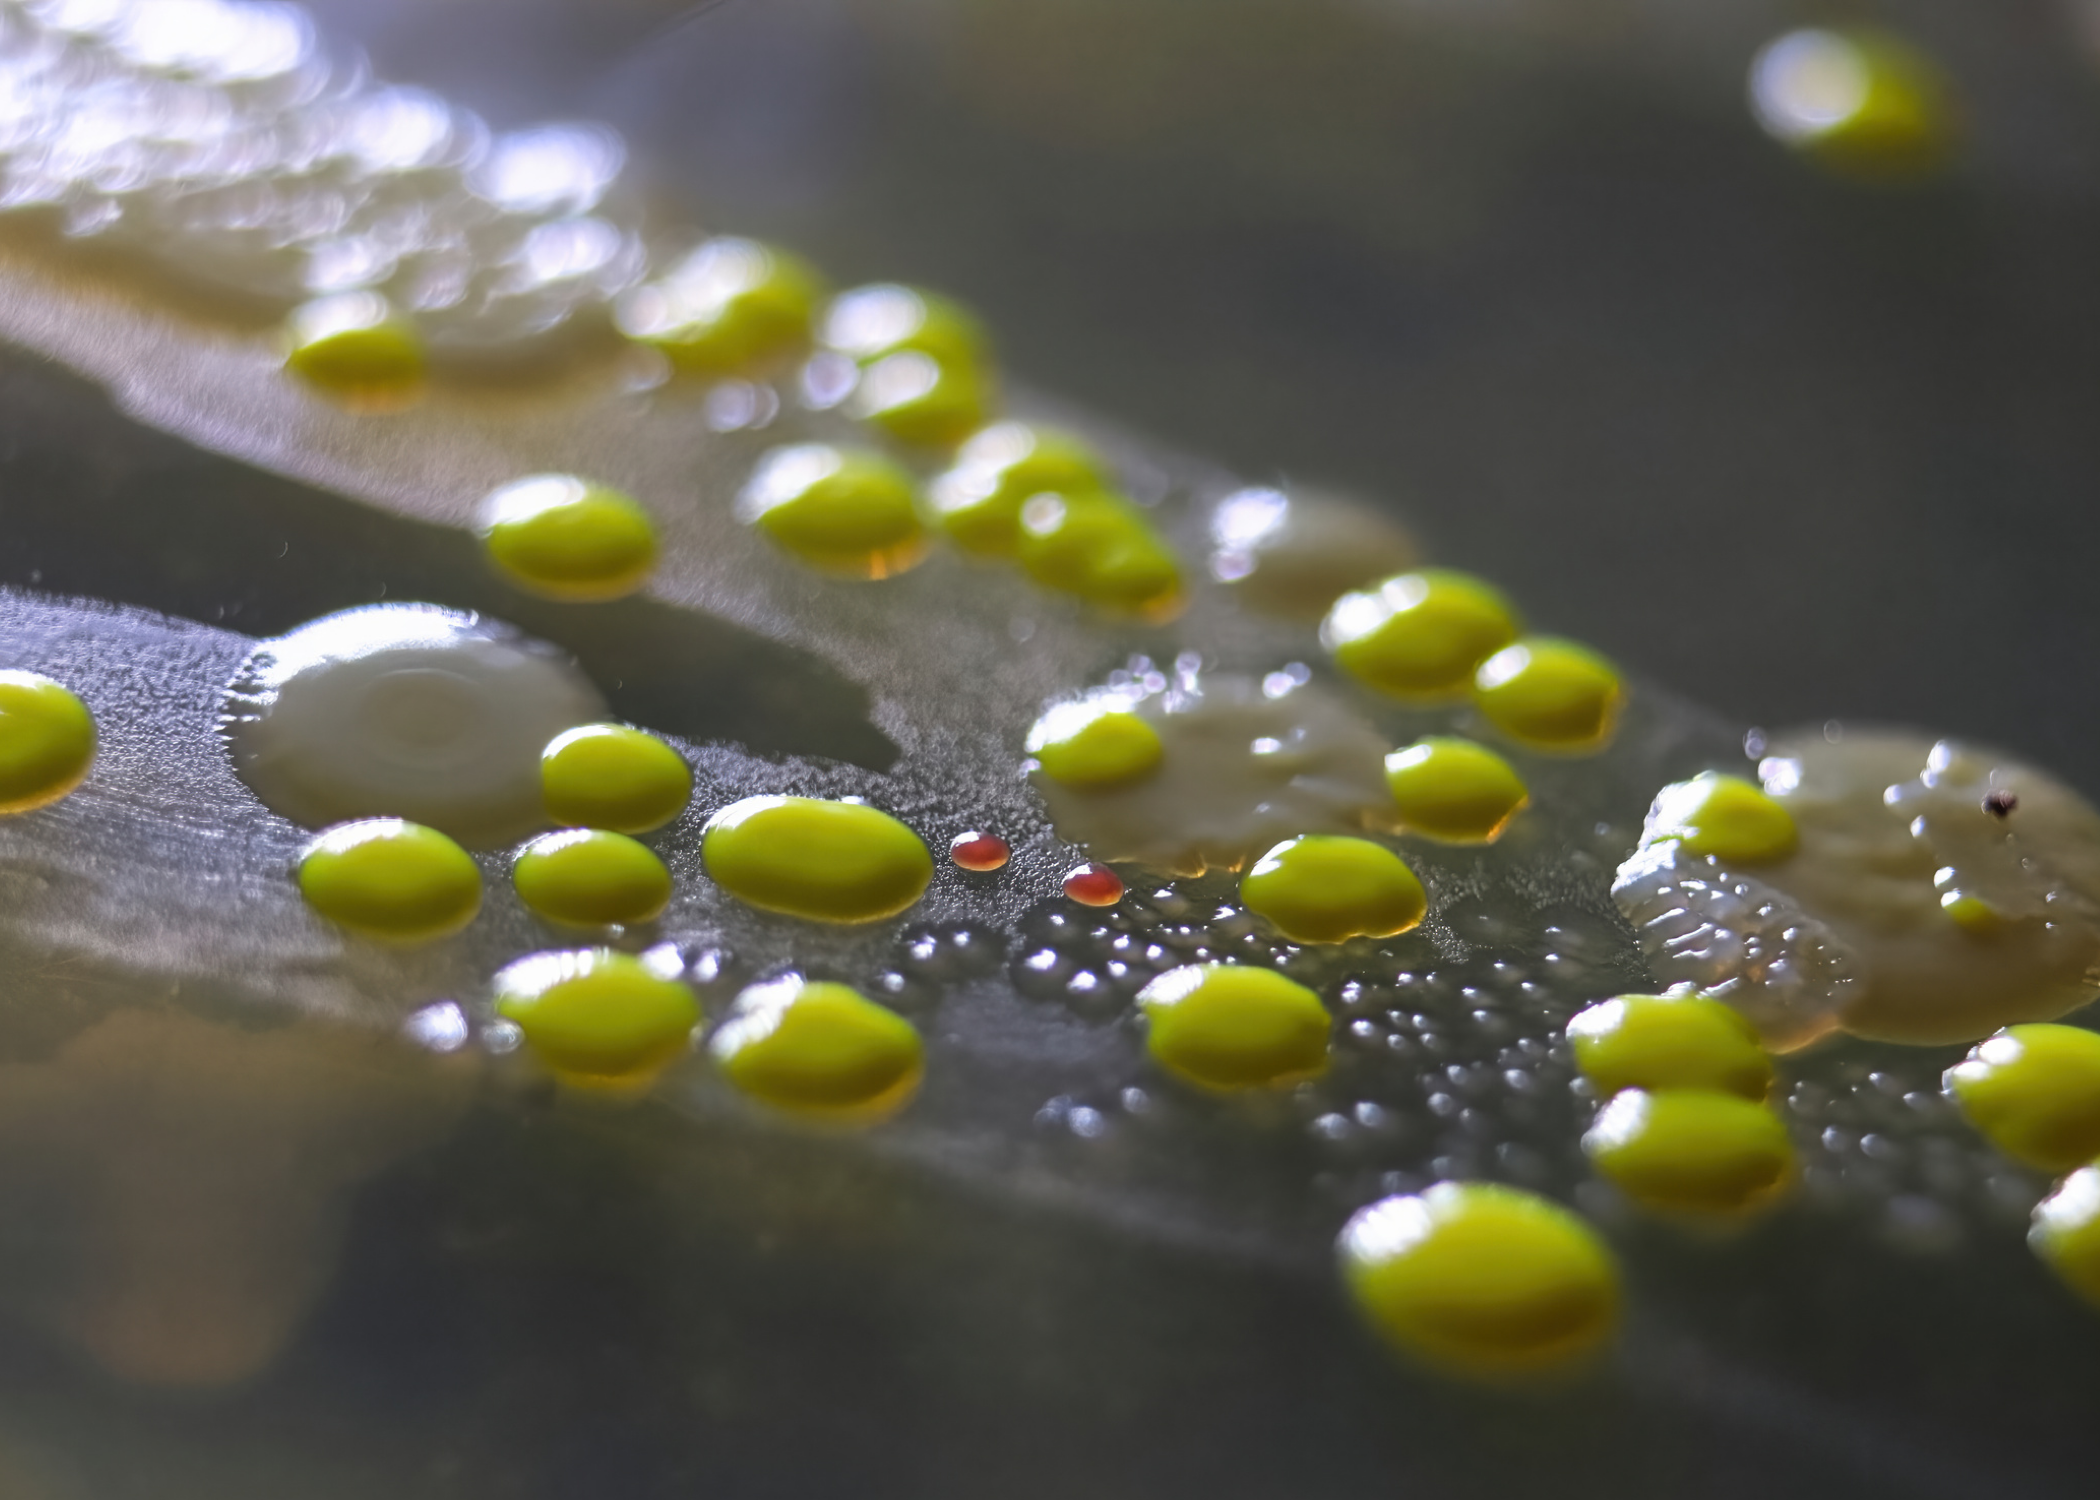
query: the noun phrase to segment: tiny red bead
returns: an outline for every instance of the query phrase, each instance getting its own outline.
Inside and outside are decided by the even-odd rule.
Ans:
[[[998,870],[1007,864],[1011,854],[1010,844],[995,835],[972,830],[959,835],[952,841],[950,852],[952,861],[962,869],[975,872],[988,872]]]
[[[1063,892],[1070,898],[1083,904],[1103,907],[1115,905],[1122,898],[1125,888],[1120,878],[1104,865],[1090,863],[1074,868],[1063,880]]]

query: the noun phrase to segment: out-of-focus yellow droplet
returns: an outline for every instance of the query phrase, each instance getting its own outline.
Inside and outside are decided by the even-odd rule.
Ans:
[[[1022,507],[1019,559],[1023,569],[1041,586],[1078,597],[1106,611],[1160,622],[1178,613],[1184,602],[1182,575],[1177,559],[1140,509],[1120,496],[1099,491],[1076,494],[1039,494]]]
[[[1577,1068],[1600,1092],[1608,1096],[1625,1089],[1701,1089],[1727,1092],[1756,1102],[1765,1099],[1773,1077],[1772,1062],[1747,1019],[1721,1001],[1698,993],[1673,993],[1662,995],[1623,995],[1589,1006],[1569,1021],[1567,1031]]]
[[[346,292],[315,299],[295,309],[287,323],[286,369],[312,387],[347,405],[364,410],[392,410],[412,402],[423,390],[427,365],[424,344],[419,331],[382,296],[372,292]]]
[[[708,378],[754,373],[804,347],[810,339],[813,312],[821,293],[821,279],[801,260],[773,247],[732,236],[707,240],[660,278],[629,291],[618,303],[615,321],[625,335],[661,351],[679,371]]]
[[[923,1047],[918,1033],[905,1018],[871,1002],[846,985],[789,975],[747,988],[708,1046],[721,1072],[743,1093],[774,1108],[832,1123],[868,1124],[896,1112],[914,1093],[923,1074]]]
[[[1326,1068],[1331,1020],[1314,992],[1271,970],[1231,964],[1197,964],[1168,971],[1148,983],[1137,998],[1149,1024],[1148,1049],[1155,1060],[1173,1074],[1208,1089],[1226,1091],[1269,1086],[1317,1075]]]
[[[2100,1155],[2100,1033],[2066,1025],[2037,1023],[2010,1026],[1983,1041],[1944,1075],[1946,1088],[1970,1122],[2008,1156],[2045,1171],[2064,1173]]]
[[[482,504],[480,530],[490,560],[510,581],[537,595],[566,602],[600,602],[623,597],[641,588],[653,570],[659,552],[655,528],[647,512],[627,494],[565,474],[540,474],[517,480],[496,490]]]
[[[1404,698],[1440,698],[1463,692],[1480,662],[1516,638],[1520,629],[1516,614],[1498,590],[1471,575],[1444,569],[1426,569],[1389,578],[1375,588],[1346,594],[1329,611],[1320,635],[1339,666],[1354,678],[1385,693]]]
[[[1612,736],[1625,694],[1616,670],[1603,656],[1574,642],[1547,637],[1526,637],[1490,656],[1474,674],[1473,701],[1486,719],[1505,735],[1531,748],[1566,753],[1586,753],[1602,748]]]
[[[2068,1175],[2035,1210],[2029,1236],[2030,1246],[2073,1290],[2090,1303],[2100,1308],[2100,1166],[2087,1166]]]
[[[1712,856],[1729,865],[1756,865],[1780,862],[1795,851],[1797,834],[1793,819],[1784,806],[1757,785],[1739,777],[1710,772],[1664,788],[1657,796],[1643,841],[1657,844],[1673,837],[1687,854]]]
[[[1105,702],[1059,704],[1037,721],[1027,736],[1026,747],[1043,775],[1063,785],[1085,790],[1126,784],[1150,774],[1162,761],[1164,749],[1159,733],[1143,717]]]
[[[317,913],[355,932],[399,943],[418,943],[450,935],[464,929],[477,913],[481,899],[481,877],[473,860],[455,841],[434,829],[394,818],[375,818],[348,823],[326,830],[309,844],[299,860],[297,879],[303,897]]]
[[[1344,1280],[1375,1331],[1406,1352],[1449,1374],[1490,1379],[1529,1375],[1566,1367],[1597,1351],[1616,1331],[1621,1298],[1617,1261],[1592,1229],[1577,1216],[1538,1195],[1499,1185],[1445,1182],[1415,1196],[1388,1198],[1360,1210],[1342,1231],[1337,1248]]]
[[[1020,542],[1022,506],[1037,494],[1091,492],[1106,487],[1109,478],[1101,460],[1087,445],[1068,435],[1009,420],[983,429],[968,439],[958,453],[954,464],[930,484],[929,499],[937,527],[962,550],[982,558],[1011,556]]]
[[[911,475],[880,453],[819,444],[801,444],[773,450],[762,461],[739,497],[738,513],[786,551],[821,572],[880,580],[907,570],[923,559],[928,544]]]
[[[1609,1101],[1583,1139],[1584,1149],[1601,1172],[1630,1197],[1650,1208],[1693,1214],[1738,1214],[1760,1206],[1787,1183],[1795,1159],[1783,1122],[1765,1106],[1732,1093],[1700,1089],[1626,1090]]]
[[[1807,28],[1790,32],[1767,44],[1754,59],[1749,76],[1750,101],[1756,117],[1769,134],[1813,160],[1843,175],[1871,179],[1915,179],[1947,164],[1957,140],[1957,113],[1948,79],[1931,58],[1903,37],[1878,27]]]
[[[1386,757],[1386,778],[1405,831],[1452,843],[1486,843],[1494,841],[1530,797],[1524,781],[1502,756],[1471,741],[1448,737],[1427,737]]]
[[[616,1084],[644,1081],[686,1050],[701,1013],[692,992],[635,956],[603,949],[544,952],[513,962],[497,975],[494,987],[496,1012],[517,1026],[534,1054],[554,1070],[579,1081]]]
[[[1337,835],[1304,835],[1269,849],[1241,880],[1240,895],[1247,908],[1268,919],[1286,937],[1297,943],[1335,944],[1359,937],[1383,938],[1409,931],[1420,923],[1427,910],[1427,895],[1415,874],[1396,853],[1368,840]]]
[[[0,814],[24,813],[60,800],[80,785],[87,775],[96,753],[97,733],[92,715],[77,695],[54,680],[31,671],[0,671]]]

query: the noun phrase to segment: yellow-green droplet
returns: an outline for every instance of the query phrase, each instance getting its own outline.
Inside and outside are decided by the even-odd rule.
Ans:
[[[1271,921],[1284,936],[1299,943],[1340,943],[1358,937],[1383,938],[1406,932],[1419,924],[1427,909],[1426,893],[1411,869],[1394,852],[1368,840],[1344,836],[1305,835],[1282,842],[1265,853],[1243,877],[1239,891],[1244,906]]]
[[[1078,494],[1039,494],[1024,504],[1018,558],[1024,570],[1041,586],[1079,597],[1105,610],[1159,621],[1172,616],[1184,604],[1180,564],[1140,509],[1122,497],[1097,491]]]
[[[1649,1091],[1629,1088],[1616,1095],[1600,1113],[1581,1143],[1598,1170],[1630,1197],[1651,1208],[1697,1214],[1732,1214],[1756,1207],[1785,1184],[1792,1172],[1793,1152],[1784,1124],[1769,1108],[1731,1093],[1692,1089]]]
[[[947,363],[919,351],[907,350],[884,356],[864,368],[847,404],[849,414],[873,424],[901,442],[928,447],[952,447],[981,426],[991,402],[990,379],[972,365]]]
[[[933,481],[928,496],[936,523],[947,537],[966,552],[985,557],[1010,557],[1019,545],[1022,507],[1028,499],[1043,493],[1092,493],[1108,484],[1107,470],[1093,450],[1072,436],[1008,420],[976,432],[961,448],[953,466]]]
[[[1344,1228],[1337,1247],[1345,1282],[1374,1328],[1402,1350],[1447,1373],[1479,1378],[1518,1376],[1565,1366],[1598,1350],[1616,1331],[1621,1298],[1617,1261],[1584,1221],[1540,1196],[1498,1185],[1441,1183],[1419,1195],[1384,1199],[1358,1212]]]
[[[1695,992],[1658,995],[1627,994],[1590,1006],[1571,1019],[1566,1028],[1578,1070],[1606,1096],[1628,1089],[1667,1090],[1695,1089],[1727,1092],[1752,1101],[1763,1101],[1774,1077],[1771,1061],[1746,1017],[1721,1001]]]
[[[693,782],[691,769],[677,751],[653,735],[618,724],[591,724],[567,731],[550,742],[541,757],[542,797],[549,816],[562,824],[636,834],[657,829],[677,817],[690,800]]]
[[[1127,784],[1149,775],[1160,765],[1164,751],[1160,735],[1143,717],[1101,701],[1060,704],[1037,721],[1028,734],[1026,747],[1044,776],[1063,785],[1086,790]]]
[[[626,596],[642,586],[653,569],[659,552],[655,528],[647,512],[628,495],[569,475],[543,474],[520,479],[496,490],[483,502],[479,528],[490,559],[510,581],[537,595],[570,602],[604,601]]]
[[[1751,100],[1760,122],[1772,136],[1841,175],[1872,179],[1903,179],[1925,174],[1946,164],[1956,143],[1958,114],[1946,76],[1932,59],[1900,35],[1875,27],[1804,28],[1787,33],[1762,49],[1751,67]]]
[[[1794,821],[1785,807],[1758,785],[1739,777],[1706,771],[1693,779],[1665,787],[1657,796],[1645,840],[1654,844],[1675,838],[1683,851],[1695,855],[1710,855],[1730,865],[1753,865],[1777,862],[1792,854],[1798,842]]]
[[[602,830],[572,828],[544,835],[524,847],[513,866],[513,880],[520,897],[537,913],[554,921],[583,926],[632,925],[652,920],[663,912],[672,892],[672,877],[660,858],[652,850],[623,834]]]
[[[1481,664],[1474,676],[1474,702],[1489,722],[1511,738],[1536,748],[1565,752],[1583,752],[1601,747],[1610,737],[1625,696],[1617,672],[1604,657],[1576,643],[1547,637],[1531,637],[1500,650]]]
[[[1505,759],[1484,746],[1457,737],[1427,737],[1386,757],[1386,778],[1405,830],[1451,843],[1487,843],[1497,839],[1512,817],[1528,803],[1527,785]]]
[[[421,391],[426,371],[425,349],[420,333],[381,296],[370,292],[349,292],[323,297],[303,304],[292,313],[287,328],[286,370],[323,392],[362,407],[389,407],[403,404]]]
[[[736,237],[718,237],[702,244],[663,277],[634,289],[620,300],[616,313],[617,326],[629,337],[660,350],[681,371],[707,378],[749,373],[800,349],[809,339],[813,313],[821,291],[821,280],[804,262],[776,248]]]
[[[298,882],[304,899],[319,915],[365,935],[401,942],[423,942],[456,933],[469,925],[481,905],[481,877],[475,862],[455,841],[433,829],[391,817],[350,822],[324,831],[307,846],[298,863]]]
[[[895,916],[921,898],[933,874],[932,856],[918,836],[896,819],[865,804],[788,796],[761,796],[744,799],[712,815],[704,829],[702,852],[708,875],[733,895],[754,907],[798,917],[841,923],[867,922]]]
[[[1170,970],[1148,983],[1137,998],[1149,1023],[1148,1048],[1152,1058],[1174,1075],[1209,1089],[1236,1090],[1296,1081],[1325,1071],[1331,1019],[1314,992],[1271,970],[1228,964],[1197,964]]]
[[[1947,1089],[1971,1123],[2004,1153],[2047,1172],[2067,1172],[2100,1155],[2100,1034],[2078,1027],[2053,1024],[2026,1024],[2009,1027],[1984,1040],[1945,1075]]]
[[[2035,1210],[2028,1240],[2034,1251],[2067,1285],[2088,1302],[2100,1307],[2100,1167],[2088,1166],[2069,1174]]]
[[[1479,663],[1516,638],[1520,627],[1515,612],[1500,592],[1472,575],[1441,569],[1426,569],[1389,578],[1374,589],[1353,592],[1336,601],[1322,627],[1322,640],[1340,667],[1361,682],[1395,696],[1421,698],[1447,697],[1464,691]]]
[[[710,1051],[724,1075],[742,1092],[774,1108],[841,1123],[863,1123],[895,1113],[915,1092],[923,1073],[923,1048],[916,1030],[902,1017],[869,1001],[846,985],[787,976],[748,988],[710,1042]]]
[[[895,463],[875,452],[804,443],[774,450],[763,459],[739,498],[738,513],[793,556],[824,572],[879,580],[905,571],[923,559],[927,544],[912,477]]]
[[[517,1027],[536,1056],[557,1072],[582,1080],[632,1080],[650,1075],[686,1051],[701,1014],[691,991],[635,956],[604,949],[538,953],[508,965],[495,977],[495,1010]]]
[[[938,294],[903,285],[884,283],[862,286],[840,293],[830,304],[821,323],[820,338],[827,345],[865,365],[898,352],[918,352],[952,367],[969,368],[984,364],[990,346],[979,321],[961,305]]]
[[[1978,937],[1989,937],[2001,931],[2005,924],[2004,913],[1983,898],[1951,888],[1942,893],[1940,900],[1942,911],[1958,926]]]
[[[25,812],[56,802],[78,787],[86,777],[96,754],[97,734],[93,716],[78,696],[56,681],[31,671],[0,670],[0,815]]]

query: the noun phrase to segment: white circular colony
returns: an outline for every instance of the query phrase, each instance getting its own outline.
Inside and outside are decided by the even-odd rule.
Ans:
[[[377,605],[326,616],[255,648],[229,689],[222,726],[240,776],[273,811],[311,828],[371,816],[406,817],[483,848],[510,843],[546,826],[538,760],[547,743],[566,729],[605,718],[605,704],[593,686],[562,653],[500,624],[427,605]]]
[[[1845,734],[1833,741],[1818,731],[1779,740],[1758,767],[1764,789],[1793,819],[1799,843],[1787,857],[1747,868],[1684,851],[1665,818],[1652,814],[1641,845],[1619,869],[1613,894],[1638,931],[1659,983],[1691,982],[1736,1004],[1776,1049],[1796,1048],[1839,1028],[1866,1037],[1916,1044],[1968,1043],[2005,1024],[2055,1018],[2095,997],[2094,967],[2100,963],[2100,812],[2046,774],[1978,749],[1896,733]]]
[[[1060,836],[1085,847],[1095,859],[1141,863],[1178,874],[1199,875],[1212,865],[1237,870],[1282,840],[1306,833],[1357,833],[1393,811],[1383,772],[1387,741],[1339,700],[1307,682],[1304,668],[1275,673],[1263,680],[1178,670],[1172,679],[1140,662],[1132,672],[1118,673],[1096,697],[1110,707],[1133,711],[1159,734],[1163,751],[1157,770],[1132,784],[1095,788],[1064,786],[1038,771],[1030,775]]]

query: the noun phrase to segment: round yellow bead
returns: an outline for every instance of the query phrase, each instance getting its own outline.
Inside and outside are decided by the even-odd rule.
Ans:
[[[1237,1090],[1290,1082],[1316,1075],[1326,1068],[1331,1019],[1315,993],[1271,970],[1225,964],[1198,964],[1174,969],[1155,978],[1137,996],[1149,1023],[1148,1050],[1155,1061],[1175,1075],[1210,1090]]]
[[[1755,1102],[1764,1100],[1773,1078],[1772,1062],[1747,1019],[1720,1000],[1690,992],[1661,995],[1624,995],[1590,1006],[1571,1019],[1566,1029],[1578,1070],[1604,1095],[1627,1089],[1723,1091]]]
[[[672,876],[659,857],[647,847],[620,833],[575,827],[548,834],[531,842],[521,851],[513,867],[513,882],[521,899],[537,913],[554,921],[582,926],[632,925],[649,921],[662,914],[672,893]]]
[[[1006,557],[1014,554],[1021,538],[1021,512],[1026,501],[1041,493],[1092,493],[1109,483],[1105,467],[1089,447],[1068,435],[1010,421],[984,428],[962,445],[954,465],[932,482],[928,498],[937,525],[950,540],[967,552],[983,557]]]
[[[1550,1201],[1517,1189],[1485,1184],[1442,1183],[1417,1196],[1387,1198],[1358,1212],[1342,1231],[1337,1247],[1345,1282],[1374,1328],[1394,1345],[1444,1372],[1476,1378],[1517,1376],[1566,1366],[1594,1352],[1615,1333],[1621,1300],[1618,1267],[1609,1249],[1582,1220]]]
[[[1041,586],[1079,597],[1105,610],[1158,620],[1170,617],[1183,605],[1182,575],[1177,560],[1140,509],[1121,497],[1097,491],[1078,494],[1040,494],[1024,503],[1018,557],[1023,569]]]
[[[1396,697],[1447,697],[1464,690],[1478,664],[1517,637],[1520,626],[1514,611],[1499,591],[1471,575],[1443,569],[1427,569],[1391,577],[1373,589],[1346,594],[1334,604],[1322,626],[1322,639],[1339,666],[1357,680]]]
[[[1046,713],[1030,730],[1025,746],[1044,775],[1063,785],[1085,790],[1129,784],[1153,773],[1165,754],[1160,736],[1150,723],[1136,714],[1100,703],[1079,702],[1060,705]]]
[[[729,893],[755,907],[796,917],[842,923],[870,922],[897,915],[919,901],[932,877],[933,858],[921,839],[900,821],[865,804],[786,796],[760,796],[742,800],[714,814],[705,825],[701,850],[708,874]]]
[[[1645,841],[1657,844],[1674,837],[1686,853],[1713,856],[1728,864],[1752,865],[1778,862],[1794,852],[1798,841],[1794,820],[1783,805],[1757,785],[1739,777],[1708,772],[1690,780],[1665,787],[1656,799]]]
[[[421,390],[427,369],[423,340],[413,324],[398,315],[384,297],[372,292],[349,292],[316,299],[295,309],[288,323],[286,370],[318,389],[359,406],[384,407],[405,403]]]
[[[549,816],[563,824],[634,834],[650,831],[673,821],[689,802],[693,784],[692,770],[675,749],[653,735],[618,724],[592,724],[567,731],[550,742],[541,758],[542,797]]]
[[[1484,746],[1458,738],[1428,737],[1386,756],[1386,779],[1405,830],[1450,843],[1486,843],[1494,841],[1530,798],[1524,781],[1507,761]]]
[[[820,292],[821,280],[804,262],[773,247],[734,237],[718,237],[702,244],[664,276],[626,293],[616,308],[616,323],[625,335],[661,351],[681,371],[707,378],[749,373],[806,345]]]
[[[1906,179],[1944,167],[1958,141],[1958,112],[1945,74],[1931,58],[1899,34],[1877,27],[1805,28],[1787,34],[1761,49],[1750,74],[1752,102],[1763,126],[1778,139],[1840,175],[1869,179]]]
[[[2053,1024],[2027,1024],[2008,1027],[1980,1043],[1945,1075],[1947,1089],[1970,1122],[2005,1154],[2044,1171],[2064,1173],[2100,1155],[2100,1034],[2078,1027]]]
[[[960,442],[983,423],[990,401],[989,380],[972,366],[945,363],[928,354],[909,350],[884,356],[864,368],[847,404],[848,413],[880,428],[901,442],[928,447],[950,447]]]
[[[481,905],[481,876],[472,858],[452,839],[433,829],[394,818],[374,818],[340,825],[323,832],[308,845],[298,863],[297,878],[303,898],[318,914],[364,935],[406,943],[426,941],[454,934],[469,925]]]
[[[959,304],[934,292],[891,283],[865,285],[838,294],[825,313],[819,335],[823,343],[865,365],[899,352],[918,352],[954,368],[971,368],[984,363],[990,346],[979,321]]]
[[[495,977],[495,1011],[517,1026],[534,1054],[556,1071],[582,1080],[630,1080],[651,1074],[687,1050],[701,1013],[689,989],[632,955],[602,949],[539,953],[509,964]]]
[[[1696,1089],[1646,1090],[1626,1089],[1610,1100],[1583,1138],[1583,1147],[1599,1170],[1631,1198],[1652,1208],[1698,1214],[1733,1214],[1758,1206],[1787,1182],[1793,1168],[1793,1152],[1783,1122],[1767,1107],[1730,1093]]]
[[[76,694],[48,677],[24,670],[0,670],[0,815],[25,812],[56,802],[77,788],[87,776],[97,749],[97,731],[92,715]]]
[[[892,1114],[913,1095],[923,1074],[923,1048],[917,1032],[907,1021],[842,984],[810,981],[791,975],[748,988],[708,1046],[724,1076],[743,1093],[774,1108],[841,1123],[863,1123]]]
[[[648,514],[629,496],[569,475],[545,474],[527,477],[499,488],[483,503],[479,528],[491,562],[512,582],[535,594],[567,602],[592,602],[620,598],[640,588],[654,568],[658,553],[656,530]]]
[[[922,560],[928,546],[911,475],[877,453],[806,443],[774,450],[763,460],[740,496],[737,512],[793,556],[823,572],[879,580],[905,571]]]
[[[2088,1166],[2070,1174],[2035,1210],[2029,1236],[2029,1244],[2066,1284],[2087,1301],[2100,1307],[2100,1167]]]
[[[1337,943],[1360,937],[1383,938],[1406,932],[1419,924],[1427,910],[1426,893],[1411,869],[1394,852],[1367,840],[1344,836],[1306,835],[1277,844],[1258,860],[1241,880],[1240,895],[1244,906],[1269,920],[1285,937],[1300,943]]]
[[[1546,637],[1531,637],[1500,650],[1480,665],[1474,677],[1474,702],[1490,723],[1513,739],[1537,748],[1566,752],[1583,752],[1601,747],[1610,737],[1625,696],[1616,670],[1600,655],[1575,643]]]

